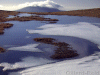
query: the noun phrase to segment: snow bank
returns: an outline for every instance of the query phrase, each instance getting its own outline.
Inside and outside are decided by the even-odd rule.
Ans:
[[[3,71],[16,69],[20,68],[24,68],[36,66],[48,63],[52,62],[52,61],[45,58],[31,57],[25,57],[27,58],[22,58],[22,61],[14,63],[15,64],[11,64],[6,62],[1,63],[0,66],[1,66],[5,67],[3,69]]]
[[[10,75],[100,75],[100,52],[98,52],[88,57],[85,57],[80,59],[68,60],[64,61],[51,64],[44,65],[42,66],[34,67],[21,71],[13,73],[10,73]]]
[[[8,75],[100,75],[100,52],[97,52],[92,55],[87,57],[86,57],[78,59],[71,60],[67,60],[51,64],[46,64],[46,63],[51,62],[53,61],[43,58],[31,57],[23,58],[21,62],[17,62],[14,64],[5,63],[1,63],[0,66],[2,66],[5,68],[2,70],[6,71],[4,70],[13,69],[21,68],[32,67],[18,72],[11,73]],[[98,44],[98,48],[100,49],[100,29],[99,27],[92,24],[92,23],[82,22],[78,22],[80,23],[70,24],[62,25],[56,24],[58,25],[54,24],[50,24],[44,25],[38,28],[42,28],[38,30],[26,30],[30,33],[36,33],[44,35],[55,35],[60,36],[58,35],[63,36],[71,36],[85,39],[95,43]],[[14,50],[29,51],[27,50],[32,51],[37,51],[38,49],[34,48],[38,46],[38,44],[33,44],[28,45],[19,47],[13,47],[8,49],[10,50]],[[35,65],[40,65],[38,64],[45,64],[47,65],[38,66]],[[35,68],[34,65],[36,66]]]
[[[11,73],[9,74],[12,75],[100,75],[100,52],[97,52],[92,55],[87,57],[86,57],[78,59],[70,60],[66,60],[64,61],[51,64],[43,65],[44,66],[32,67],[22,71]],[[86,39],[95,43],[99,45],[98,47],[100,48],[100,38],[99,40],[100,35],[99,32],[100,34],[100,29],[99,27],[94,25],[90,23],[82,22],[78,22],[80,23],[65,25],[55,25],[57,24],[52,25],[48,24],[50,25],[45,25],[38,28],[42,28],[42,30],[26,30],[30,33],[38,33],[44,35],[57,35],[68,36],[72,36],[81,38]]]
[[[59,25],[54,24],[50,25],[49,23],[49,25],[45,25],[38,28],[42,28],[42,30],[25,30],[27,31],[32,34],[32,33],[36,33],[44,35],[55,35],[59,36],[57,35],[64,36],[72,36],[85,39],[95,43],[98,44],[98,48],[100,49],[100,28],[99,27],[94,25],[90,23],[84,22],[79,22],[79,23],[62,25],[57,24]]]
[[[25,51],[38,52],[44,52],[40,50],[41,49],[35,48],[40,44],[29,44],[24,46],[14,47],[8,48],[8,50],[16,50],[21,51]]]
[[[0,63],[0,66],[5,67],[3,68],[3,71],[6,71],[6,70],[14,70],[14,69],[18,69],[18,68],[27,68],[28,67],[29,68],[29,67],[38,66],[38,65],[43,65],[48,63],[55,62],[55,60],[51,60],[44,57],[39,56],[38,54],[37,56],[24,57],[24,58],[21,58],[21,61],[18,62],[16,62],[12,64],[7,62],[2,62],[2,63]],[[37,48],[36,48],[39,44],[29,44],[24,46],[20,46],[20,47],[11,47],[11,48],[8,48],[8,50],[18,50],[18,51],[42,52],[43,53],[43,52],[47,52],[48,53],[52,52],[51,50],[52,50],[52,48],[54,48],[54,47],[50,46],[50,48],[46,45],[44,46],[44,45],[42,45],[43,46],[43,51]],[[46,46],[46,47],[45,46]]]

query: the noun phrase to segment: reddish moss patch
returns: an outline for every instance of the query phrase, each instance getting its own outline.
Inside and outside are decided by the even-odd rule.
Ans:
[[[0,34],[4,34],[4,30],[5,28],[9,28],[13,26],[13,24],[9,23],[1,23],[0,26]]]
[[[21,17],[15,15],[18,15],[20,13],[24,13],[26,12],[22,12],[8,11],[4,11],[0,10],[0,22],[13,21],[29,21],[33,20],[40,21],[47,21],[51,22],[51,21],[55,23],[57,23],[55,22],[59,20],[57,19],[53,19],[41,17],[39,15],[33,16],[32,16],[24,17],[26,16],[22,17]],[[9,15],[17,16],[16,17],[12,18],[7,18]]]
[[[66,58],[70,58],[78,56],[77,52],[70,47],[70,45],[65,45],[62,43],[61,42],[59,46],[59,42],[57,45],[59,47],[55,50],[55,54],[51,56],[51,58],[56,59]]]
[[[20,13],[21,12],[11,11],[6,11],[0,10],[0,20],[3,18],[5,18],[9,16],[9,15],[13,15],[14,16]]]
[[[50,38],[35,38],[34,41],[39,42],[45,43],[48,44],[52,44],[54,42],[52,41],[56,39]]]
[[[52,21],[48,23],[57,23],[53,21],[54,22],[52,22]]]
[[[13,18],[6,18],[10,15],[14,15],[14,16],[20,13],[22,13],[22,12],[8,11],[0,11],[0,22],[13,21],[29,21],[33,20],[44,21],[58,21],[58,19],[54,19],[46,18],[38,16],[33,16],[25,17],[21,17],[17,16]]]
[[[5,52],[5,49],[4,49],[0,47],[0,53]]]
[[[17,21],[15,20],[20,21],[29,21],[33,20],[42,21],[59,21],[56,19],[49,19],[38,16],[31,16],[27,17],[18,17],[10,19],[7,20],[14,20]]]
[[[34,41],[39,42],[40,42],[53,45],[55,46],[59,46],[58,47],[55,51],[55,54],[51,56],[51,58],[56,59],[69,58],[70,58],[80,55],[76,52],[78,51],[73,50],[71,46],[70,48],[70,45],[64,42],[54,42],[55,39],[51,38],[35,38]]]
[[[56,23],[55,22],[59,20],[57,19],[44,18],[39,16],[29,16],[27,17],[23,16],[25,17],[20,17],[8,18],[2,18],[0,21],[0,22],[13,21],[29,21],[33,20],[40,21],[48,21]]]

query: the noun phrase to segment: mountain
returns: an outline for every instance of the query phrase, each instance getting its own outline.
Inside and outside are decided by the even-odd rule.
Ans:
[[[56,8],[43,7],[38,7],[40,6],[35,7],[29,6],[30,7],[26,7],[18,10],[16,11],[23,12],[55,12],[62,11]]]

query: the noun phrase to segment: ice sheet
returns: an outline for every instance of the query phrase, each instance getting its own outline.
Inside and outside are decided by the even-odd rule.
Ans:
[[[44,52],[40,50],[41,49],[35,48],[40,44],[29,44],[24,46],[14,47],[8,48],[8,50],[16,50],[21,51],[25,51],[38,52]]]
[[[100,28],[99,27],[92,24],[93,23],[83,22],[79,22],[74,24],[70,24],[62,25],[62,26],[58,24],[54,24],[50,25],[49,23],[49,25],[45,25],[38,28],[43,28],[40,30],[28,30],[27,28],[26,32],[27,31],[32,34],[32,33],[36,33],[44,35],[55,35],[60,36],[58,35],[63,36],[71,36],[85,39],[97,44],[98,44],[98,48],[100,48],[99,45],[100,47]]]
[[[64,61],[51,64],[44,65],[42,66],[34,67],[21,71],[13,73],[10,73],[10,75],[100,75],[100,52],[98,52],[88,57],[85,57],[80,59],[68,60]]]
[[[40,56],[40,58],[36,57],[28,57],[20,59],[22,60],[22,61],[14,63],[15,64],[11,64],[6,62],[1,63],[0,66],[1,66],[5,67],[3,69],[3,71],[15,69],[21,68],[25,68],[35,66],[41,65],[52,62],[52,61],[45,58],[41,58]]]

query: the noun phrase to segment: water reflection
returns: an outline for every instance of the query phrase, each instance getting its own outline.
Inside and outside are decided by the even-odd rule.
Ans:
[[[8,15],[10,16],[6,18],[13,18],[19,16],[20,17],[27,16],[31,16],[36,14],[32,14],[24,13],[20,13],[20,14],[12,16],[13,15]]]
[[[34,66],[41,65],[53,62],[62,61],[60,60],[54,60],[50,58],[50,54],[51,55],[53,54],[56,47],[52,46],[53,45],[43,44],[39,44],[36,48],[40,49],[43,52],[31,52],[30,50],[30,52],[26,50],[27,51],[23,50],[25,51],[19,50],[21,51],[15,49],[11,49],[12,48],[27,46],[29,44],[38,44],[37,42],[33,41],[33,38],[44,37],[48,37],[53,38],[58,40],[56,41],[65,42],[69,44],[76,50],[77,50],[80,55],[79,57],[75,57],[77,58],[81,58],[85,56],[91,55],[92,54],[96,51],[100,51],[99,50],[97,47],[97,45],[90,42],[86,40],[78,38],[65,36],[51,36],[47,35],[33,34],[29,34],[26,30],[26,29],[30,29],[34,30],[38,28],[37,27],[44,25],[46,24],[44,23],[39,22],[41,21],[30,21],[24,22],[12,21],[7,22],[9,23],[13,23],[14,25],[13,27],[9,29],[5,29],[5,33],[4,35],[0,35],[0,46],[6,48],[4,49],[8,49],[7,50],[5,53],[1,54],[0,55],[0,64],[1,62],[4,67],[5,65],[5,68],[10,69],[14,69],[21,70],[17,68],[23,68],[30,67]],[[80,22],[85,22],[96,23],[100,23],[100,19],[98,18],[81,17],[75,16],[58,16],[52,15],[54,16],[49,15],[47,16],[43,16],[45,17],[56,18],[60,20],[56,23],[59,24],[70,24]],[[6,72],[1,71],[2,69],[1,67],[0,69],[0,75],[4,75],[2,74],[15,71],[17,70],[13,70],[9,71],[10,70],[4,71]],[[16,66],[12,68],[11,66]],[[26,67],[24,66],[26,63]],[[11,50],[8,50],[10,48]],[[26,49],[24,48],[23,48],[21,49]],[[21,16],[23,16],[22,14]],[[17,64],[17,66],[15,65]],[[9,64],[10,66],[8,66]],[[30,45],[29,47],[30,48]],[[20,66],[21,65],[23,66]]]

